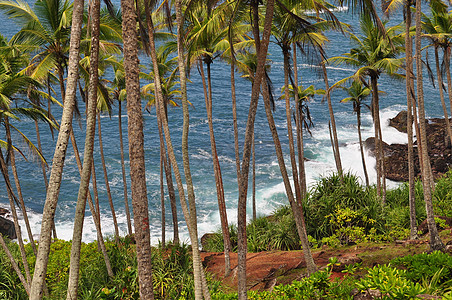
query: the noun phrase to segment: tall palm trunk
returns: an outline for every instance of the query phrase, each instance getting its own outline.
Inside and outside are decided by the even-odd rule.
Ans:
[[[97,97],[98,75],[99,41],[100,7],[100,0],[91,0],[90,7],[92,30],[90,62],[90,69],[89,94],[87,108],[86,132],[84,154],[84,158],[77,201],[72,240],[70,266],[67,294],[67,300],[76,299],[78,294],[81,243],[86,204],[86,200],[89,192],[89,184],[93,162],[93,155],[95,132]],[[109,260],[107,255],[106,263],[109,276],[113,277]],[[98,238],[103,238],[98,230]],[[93,216],[95,219],[96,215],[93,211]]]
[[[379,98],[378,91],[377,74],[371,74],[372,100],[372,109],[374,122],[375,140],[375,154],[376,160],[377,182],[377,195],[384,199],[384,192],[382,189],[382,181],[384,177],[382,166],[383,163],[382,158],[383,157],[382,152],[384,152],[382,141],[380,125],[379,108]],[[382,204],[384,202],[382,199]]]
[[[161,242],[162,248],[165,248],[166,236],[166,221],[165,212],[166,214],[165,205],[164,182],[163,175],[164,170],[163,165],[163,152],[162,147],[163,149],[164,145],[160,144],[160,179],[160,187],[161,207]]]
[[[301,105],[298,93],[298,78],[297,55],[296,45],[294,42],[293,47],[293,61],[294,83],[293,81],[294,98],[296,106],[296,128],[297,140],[298,162],[298,172],[301,191],[301,197],[300,201],[306,197],[307,189],[306,177],[304,161],[303,128],[303,117],[301,109]]]
[[[446,130],[447,135],[449,138],[452,147],[452,131],[450,125],[447,108],[444,97],[443,86],[443,81],[441,72],[440,68],[439,59],[438,47],[439,46],[435,45],[435,61],[436,65],[437,79],[439,87],[440,97],[441,103],[443,110],[445,120]]]
[[[271,131],[275,147],[275,150],[286,193],[293,212],[298,234],[300,238],[302,246],[308,274],[312,274],[318,270],[313,259],[310,248],[306,231],[306,227],[304,218],[300,191],[298,186],[298,192],[296,189],[297,200],[293,194],[284,160],[282,149],[272,113],[268,89],[263,86],[263,96],[265,109],[270,130]],[[293,142],[293,135],[292,138],[292,145],[288,147],[292,148],[291,158],[292,162],[295,158]],[[290,112],[285,114],[288,115],[288,128],[292,129],[290,124]],[[293,176],[298,185],[298,177],[296,170]],[[297,169],[297,167],[292,165],[292,170]],[[288,100],[286,102],[286,112],[287,110]],[[290,139],[290,132],[289,134],[289,141]]]
[[[10,163],[15,183],[18,198],[21,210],[22,210],[23,218],[25,223],[28,236],[31,245],[33,250],[35,257],[37,253],[36,245],[34,241],[33,235],[29,221],[28,216],[24,202],[22,191],[18,174],[16,166],[14,149],[10,146],[9,151]],[[5,118],[5,124],[8,142],[9,145],[13,145],[12,144],[10,129],[9,122],[8,118]],[[44,163],[41,159],[42,165]],[[40,149],[38,149],[41,153]]]
[[[83,14],[84,0],[75,0],[73,4],[71,35],[69,54],[67,89],[59,132],[53,159],[52,167],[42,219],[40,240],[33,278],[30,291],[30,299],[33,300],[41,299],[46,275],[48,259],[50,249],[51,233],[61,183],[61,179],[69,136],[72,128],[72,113],[74,108],[78,75],[79,50],[81,35],[81,30],[83,19]]]
[[[114,206],[112,198],[111,192],[106,165],[105,160],[103,148],[102,136],[101,123],[100,112],[97,113],[98,129],[98,137],[100,153],[104,178],[107,194],[108,199],[112,215],[115,233],[115,240],[118,245],[119,243],[119,232],[117,220]]]
[[[182,208],[189,232],[190,238],[192,244],[193,258],[195,297],[197,299],[205,298],[210,300],[210,296],[206,282],[204,272],[201,265],[198,243],[197,221],[196,210],[195,197],[189,162],[188,149],[189,116],[186,84],[187,82],[186,75],[184,41],[183,38],[183,27],[184,23],[182,15],[182,4],[180,0],[176,0],[175,5],[177,29],[177,38],[178,60],[182,100],[183,114],[182,149],[183,165],[187,188],[188,206],[186,202],[184,191],[172,144],[169,133],[169,126],[163,117],[163,127],[165,131],[165,135],[170,159],[173,166],[177,184]],[[164,109],[162,101],[159,104],[160,113],[163,113]]]
[[[145,173],[144,146],[143,123],[139,77],[138,43],[136,29],[136,14],[133,0],[121,0],[121,4],[123,16],[122,22],[124,49],[124,65],[126,82],[127,98],[128,126],[129,151],[130,163],[130,171],[132,198],[132,202],[134,217],[135,237],[137,245],[138,274],[141,299],[154,299],[152,275],[150,235],[147,193]]]
[[[363,168],[364,173],[365,177],[366,186],[368,187],[369,185],[369,180],[367,170],[364,153],[364,148],[362,139],[361,128],[361,108],[358,104],[356,111],[357,117],[357,126],[359,142],[361,155]]]
[[[248,186],[248,176],[251,150],[252,138],[254,130],[254,124],[261,84],[264,77],[266,59],[271,31],[271,27],[274,10],[274,0],[269,0],[267,3],[264,24],[264,29],[262,41],[258,43],[255,39],[259,39],[259,30],[253,30],[256,45],[257,59],[257,67],[253,83],[251,98],[245,135],[242,164],[241,165],[241,175],[239,191],[238,210],[238,272],[238,300],[246,299],[246,254],[247,250],[246,229],[246,205]],[[257,1],[254,5],[253,10],[257,9]],[[256,25],[257,18],[253,21]]]
[[[256,168],[255,149],[255,133],[253,133],[252,142],[252,189],[252,208],[253,220],[256,220],[257,216],[256,207]]]
[[[412,47],[412,38],[410,35],[410,29],[412,21],[411,8],[412,0],[406,0],[405,15],[406,15],[405,22],[405,38],[406,60],[406,83],[407,105],[407,116],[408,152],[408,164],[409,186],[409,195],[410,217],[410,239],[417,239],[416,211],[415,202],[415,187],[414,164],[413,139],[413,114],[412,110],[413,102],[414,85],[413,72]]]
[[[37,137],[37,141],[38,149],[42,154],[42,149],[40,136],[39,125],[37,120],[35,120],[35,129]],[[47,190],[48,182],[46,171],[46,166],[44,161],[41,161],[40,163],[43,175],[44,182],[46,190]]]
[[[125,208],[127,220],[128,234],[132,235],[133,231],[132,230],[132,225],[129,206],[127,187],[126,175],[124,157],[123,135],[122,134],[122,102],[118,100],[118,123],[119,135],[120,145],[121,161],[122,177],[123,181],[124,199]]]
[[[162,124],[161,119],[158,123],[159,137],[161,146],[161,150],[163,151],[162,158],[165,175],[167,184],[168,194],[170,200],[170,204],[172,216],[173,230],[173,243],[177,245],[179,242],[179,230],[177,213],[176,198],[174,186],[172,178],[171,163],[167,156],[163,134]],[[156,109],[157,118],[160,118],[158,114],[158,110]],[[165,113],[165,117],[167,121],[167,117]]]
[[[430,160],[428,154],[426,131],[426,125],[424,105],[423,82],[421,56],[421,0],[416,0],[416,37],[415,41],[416,53],[417,90],[418,103],[419,107],[419,124],[421,136],[422,152],[418,155],[422,155],[423,160],[421,168],[422,172],[425,206],[426,204],[427,221],[430,237],[430,248],[433,250],[441,250],[445,247],[439,236],[435,223],[433,210],[431,184],[432,179],[429,171]]]
[[[328,108],[332,133],[332,137],[334,145],[333,150],[336,166],[337,170],[341,177],[342,177],[342,171],[343,173],[342,167],[339,148],[339,144],[337,134],[335,119],[331,100],[330,93],[327,93],[326,96],[328,104]],[[326,63],[322,63],[322,68],[325,85],[325,90],[329,91],[329,86],[327,74],[327,70],[325,64]]]
[[[210,66],[210,62],[207,62],[207,88],[206,85],[203,63],[200,59],[200,69],[204,91],[206,108],[208,122],[212,156],[214,171],[218,204],[219,208],[220,219],[223,237],[225,260],[225,277],[229,275],[231,269],[230,266],[230,256],[229,254],[232,249],[229,232],[224,194],[224,190],[219,161],[217,151],[213,125],[212,108],[212,99]]]
[[[231,80],[231,89],[232,111],[233,118],[234,140],[234,148],[235,154],[236,168],[238,187],[240,187],[240,180],[241,176],[240,171],[240,157],[238,139],[238,135],[237,112],[236,94],[235,79],[235,65],[236,59],[234,54],[233,45],[231,45],[231,76],[230,74]]]
[[[11,213],[12,213],[16,234],[19,245],[20,253],[25,272],[27,287],[31,284],[31,276],[27,259],[24,245],[22,237],[21,230],[19,225],[17,211],[14,203],[18,201],[14,194],[12,188],[8,173],[8,169],[1,149],[0,150],[0,165],[2,174],[5,182],[7,186],[7,192],[10,204]],[[14,151],[11,144],[9,151]],[[9,130],[7,128],[7,135]]]
[[[3,249],[10,261],[13,267],[13,268],[18,276],[20,281],[24,287],[25,290],[28,296],[30,293],[30,287],[22,273],[18,265],[10,251],[5,242],[3,238],[3,235],[0,234],[0,243]]]
[[[448,92],[450,104],[451,106],[450,108],[451,112],[451,116],[452,114],[452,80],[450,72],[450,65],[451,51],[451,47],[445,47],[444,52],[445,58],[445,70],[447,81]]]

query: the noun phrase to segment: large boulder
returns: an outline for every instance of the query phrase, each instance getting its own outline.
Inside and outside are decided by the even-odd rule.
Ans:
[[[398,113],[397,116],[389,120],[389,125],[395,128],[401,132],[407,133],[407,111],[402,111]]]
[[[7,219],[0,216],[0,233],[4,236],[8,237],[10,239],[15,239],[17,238],[15,229],[13,221]]]

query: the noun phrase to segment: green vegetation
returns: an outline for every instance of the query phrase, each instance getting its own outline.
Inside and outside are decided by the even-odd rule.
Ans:
[[[383,208],[373,187],[367,188],[362,186],[354,175],[346,174],[342,182],[337,175],[321,178],[311,190],[304,202],[310,243],[313,249],[325,245],[333,248],[363,242],[382,242],[408,238],[409,233],[406,229],[409,223],[407,185],[402,185],[394,190],[388,191],[387,203]],[[347,274],[342,280],[330,280],[332,268],[338,260],[331,259],[328,268],[288,285],[276,286],[272,292],[249,291],[249,299],[352,299],[351,292],[354,288],[360,291],[381,290],[381,299],[412,299],[421,292],[443,296],[447,299],[452,299],[452,256],[437,251],[430,254],[423,253],[394,259],[387,265],[368,267],[358,264],[347,266],[342,272]],[[96,243],[82,244],[79,299],[139,299],[138,278],[135,245],[131,237],[124,237],[119,244],[107,240],[106,245],[115,276],[113,280],[109,280],[103,258]],[[153,282],[156,299],[194,299],[191,252],[187,245],[168,245],[164,248],[160,246],[152,248]],[[247,226],[248,251],[253,252],[273,250],[296,250],[301,248],[291,210],[287,205],[276,210],[273,215],[258,218]],[[68,279],[69,260],[71,245],[70,241],[55,240],[51,245],[50,257],[47,274],[48,299],[62,299],[66,295]],[[26,293],[4,252],[0,250],[0,299],[27,299]],[[448,190],[452,181],[452,171],[437,182],[434,200],[436,213],[451,212],[444,203],[450,203],[451,197]],[[237,299],[237,294],[223,294],[220,283],[208,278],[213,299]],[[207,251],[222,252],[223,248],[222,236],[220,231],[209,238],[204,246]],[[426,217],[420,196],[417,201],[417,214],[419,223]],[[35,260],[30,243],[26,247],[28,261],[33,271]],[[235,252],[237,244],[237,231],[235,226],[230,226],[231,241]],[[20,257],[18,244],[9,242],[8,245],[14,257]],[[415,188],[418,195],[422,195],[422,186],[418,183]]]
[[[328,177],[320,178],[316,185],[311,189],[304,202],[304,208],[307,230],[311,246],[315,248],[325,244],[331,247],[369,241],[391,241],[409,238],[409,203],[408,184],[403,184],[393,190],[388,190],[386,204],[382,206],[381,201],[377,196],[374,186],[366,187],[361,184],[359,178],[351,174],[345,174],[342,181],[336,173]],[[247,225],[248,252],[256,252],[272,250],[297,250],[301,249],[294,222],[292,212],[289,206],[282,206],[276,210],[272,216],[258,218]],[[449,172],[437,181],[433,202],[436,215],[451,217],[452,211],[452,172]],[[421,182],[416,182],[416,213],[418,226],[426,217],[425,207]],[[217,231],[205,244],[205,251],[221,252],[223,248],[221,231]],[[231,225],[230,230],[232,245],[236,248],[236,228]],[[446,226],[444,220],[437,219],[438,226],[442,229]]]

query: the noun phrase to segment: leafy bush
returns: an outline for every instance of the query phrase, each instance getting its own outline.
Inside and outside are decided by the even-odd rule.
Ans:
[[[420,282],[424,277],[424,280],[430,280],[439,270],[444,269],[442,270],[437,282],[442,283],[452,278],[452,258],[449,254],[443,253],[439,251],[435,251],[430,254],[425,253],[408,256],[397,258],[392,261],[396,266],[400,266],[406,268],[407,271],[406,276],[407,278],[416,282]]]
[[[452,218],[452,170],[449,170],[446,174],[437,181],[433,197],[433,203],[435,214]]]
[[[378,233],[384,232],[384,222],[383,213],[381,202],[376,196],[375,189],[371,188],[366,188],[361,185],[358,177],[349,173],[345,173],[342,180],[338,174],[334,174],[327,177],[320,178],[310,192],[304,203],[304,208],[308,234],[318,239],[331,236],[336,233],[336,227],[328,219],[330,215],[334,215],[335,211],[348,208],[369,219],[375,220],[375,224],[369,224],[364,230],[370,230],[370,227],[375,227]]]
[[[368,270],[368,274],[358,282],[356,284],[359,290],[363,291],[376,290],[380,291],[383,299],[415,299],[417,295],[424,293],[425,291],[419,283],[414,283],[406,278],[406,271],[397,269],[389,265],[378,265],[373,268]]]

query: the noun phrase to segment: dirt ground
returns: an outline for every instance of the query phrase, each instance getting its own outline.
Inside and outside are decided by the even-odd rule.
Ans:
[[[326,267],[331,257],[336,257],[340,264],[334,267],[331,278],[341,277],[345,274],[342,271],[345,265],[362,262],[362,267],[371,267],[378,264],[388,263],[392,258],[420,253],[428,251],[428,237],[424,237],[419,240],[398,241],[391,243],[368,243],[338,248],[334,249],[325,247],[321,249],[316,249],[312,251],[315,263],[321,269]],[[302,251],[273,251],[269,252],[248,253],[247,258],[247,285],[250,290],[271,290],[275,285],[286,284],[306,276],[306,266]],[[237,253],[231,253],[231,265],[232,271],[228,277],[224,278],[224,253],[201,252],[201,256],[205,269],[214,276],[217,280],[221,280],[225,289],[235,290],[237,285]],[[444,243],[451,243],[452,239],[452,229],[446,229],[441,234]]]

